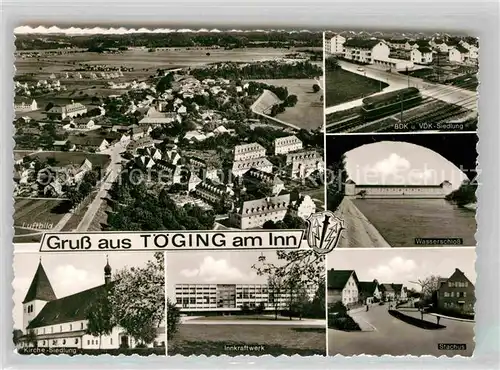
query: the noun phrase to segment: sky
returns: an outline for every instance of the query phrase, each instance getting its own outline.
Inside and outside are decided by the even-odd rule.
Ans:
[[[277,263],[276,251],[252,251],[212,252],[214,251],[201,252],[197,252],[179,253],[169,253],[167,259],[167,296],[172,299],[175,297],[175,284],[196,283],[206,283],[210,284],[225,283],[240,283],[257,284],[266,283],[267,279],[265,276],[258,276],[251,266],[258,263],[258,258],[261,254],[266,256],[266,262]]]
[[[341,249],[336,249],[327,256],[327,269],[350,270],[355,270],[357,276],[360,281],[372,281],[376,279],[381,283],[400,283],[409,288],[415,288],[418,292],[419,286],[410,282],[425,278],[431,275],[437,275],[443,277],[450,277],[457,267],[462,271],[471,282],[475,284],[476,279],[475,264],[476,257],[475,248],[454,248],[450,247],[444,248],[428,247],[430,248],[401,249],[397,248],[389,249],[365,249],[361,250]]]
[[[346,170],[349,178],[357,184],[425,185],[438,185],[447,179],[452,185],[452,190],[458,188],[466,176],[459,168],[438,153],[424,147],[404,142],[383,141],[377,143],[369,144],[358,147],[346,153]]]
[[[39,263],[40,259],[57,298],[61,298],[90,288],[104,284],[104,267],[106,263],[106,255],[92,253],[75,256],[75,254],[33,254],[22,253],[14,255],[14,271],[13,290],[14,310],[13,314],[14,322],[14,328],[22,328],[23,311],[22,302],[26,295]],[[114,253],[109,256],[109,263],[112,269],[112,273],[125,267],[144,266],[152,257],[151,253],[133,252],[135,253]]]

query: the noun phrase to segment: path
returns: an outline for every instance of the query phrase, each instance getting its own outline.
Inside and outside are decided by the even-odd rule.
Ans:
[[[343,220],[345,229],[342,233],[338,246],[340,248],[391,248],[391,246],[383,237],[380,233],[366,217],[359,210],[349,198],[345,197],[344,198],[336,211],[334,212],[336,216]]]
[[[120,154],[125,148],[121,142],[119,142],[101,153],[111,155],[111,161],[106,171],[106,176],[92,202],[89,206],[84,216],[75,231],[82,232],[87,231],[101,205],[103,200],[106,196],[113,183],[118,177],[120,173],[122,164],[121,163],[121,158]]]
[[[363,320],[373,326],[374,330],[370,332],[348,332],[332,329],[328,330],[329,355],[341,354],[346,356],[363,354],[372,355],[391,355],[395,356],[416,355],[452,356],[456,355],[471,356],[474,348],[474,324],[449,320],[441,320],[440,324],[445,325],[445,329],[428,330],[406,323],[388,314],[388,305],[376,305],[371,306],[368,312],[362,310],[352,315],[355,320]],[[438,349],[438,343],[461,344],[466,344],[467,349],[462,351],[444,351]]]

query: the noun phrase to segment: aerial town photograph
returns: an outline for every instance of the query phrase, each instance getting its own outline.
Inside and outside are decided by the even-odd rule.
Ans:
[[[15,207],[14,220],[16,242],[38,242],[44,232],[120,230],[188,230],[278,228],[299,228],[311,213],[324,208],[323,107],[322,32],[253,31],[160,31],[153,33],[93,34],[74,35],[56,27],[49,33],[37,34],[40,28],[19,27],[16,37],[14,188]]]
[[[328,135],[326,140],[327,192],[327,208],[345,223],[337,248],[370,248],[458,246],[472,247],[476,245],[475,234],[477,229],[476,216],[477,202],[476,191],[478,186],[477,153],[476,146],[479,139],[475,133],[419,134]]]
[[[21,253],[14,256],[14,277],[13,339],[17,353],[25,355],[39,354],[50,355],[66,354],[71,355],[85,354],[90,355],[106,354],[115,355],[166,355],[165,316],[165,282],[164,253],[154,253],[114,254],[110,256],[103,254],[87,254],[77,256],[66,254],[47,254]]]
[[[328,348],[328,356],[342,355],[346,356],[361,355],[419,356],[423,355],[442,356],[472,356],[474,350],[475,296],[475,248],[420,248],[416,249],[352,250],[334,250],[327,258]]]
[[[404,132],[425,131],[443,132],[458,131],[476,131],[478,119],[478,86],[479,46],[477,38],[463,35],[451,35],[447,33],[436,33],[389,31],[378,32],[341,30],[337,32],[325,32],[325,97],[326,133]]]
[[[229,356],[248,355],[258,356],[267,355],[299,355],[306,356],[326,354],[325,260],[321,257],[277,250],[261,252],[255,251],[205,252],[194,251],[170,253],[167,259],[167,312],[168,330],[167,355],[225,355]]]

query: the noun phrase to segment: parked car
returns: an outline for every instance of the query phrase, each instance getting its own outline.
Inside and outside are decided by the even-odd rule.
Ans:
[[[359,68],[358,66],[357,71],[364,72],[364,68],[360,67]]]

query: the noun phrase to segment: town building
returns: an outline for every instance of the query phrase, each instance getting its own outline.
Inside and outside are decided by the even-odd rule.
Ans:
[[[282,154],[286,154],[290,152],[301,150],[303,146],[302,141],[295,136],[296,135],[292,135],[290,136],[289,136],[278,138],[274,140],[275,153],[273,154],[277,155]]]
[[[252,309],[259,307],[262,303],[265,311],[277,310],[284,310],[289,307],[291,296],[290,292],[283,288],[274,288],[266,284],[175,284],[175,299],[176,305],[182,313],[224,313],[239,312],[244,305]],[[312,301],[317,289],[315,285],[311,285],[306,287],[309,298]]]
[[[338,270],[332,269],[327,271],[327,300],[328,306],[340,301],[347,307],[350,307],[359,304],[359,286],[358,288],[359,281],[354,270]]]
[[[35,99],[29,99],[20,97],[16,97],[14,103],[14,108],[15,112],[30,112],[38,110],[38,105]]]
[[[358,282],[358,291],[359,301],[364,304],[372,304],[376,301],[380,301],[382,297],[377,280],[367,282]]]
[[[265,148],[261,145],[257,143],[252,143],[248,144],[238,145],[234,147],[234,159],[233,157],[234,162],[247,161],[253,159],[261,158],[266,156],[266,152]]]
[[[391,49],[402,50],[410,50],[411,48],[411,43],[412,42],[407,39],[400,39],[397,38],[393,39],[386,39],[384,40]]]
[[[243,202],[241,206],[236,208],[234,212],[230,213],[229,218],[230,222],[241,229],[261,228],[265,222],[270,221],[277,222],[283,220],[288,210],[290,203],[290,193],[278,196],[270,197]]]
[[[224,201],[229,204],[230,202],[230,198],[234,195],[234,191],[229,187],[225,185],[213,183],[213,182],[209,180],[205,180],[197,185],[195,189],[195,194],[202,199],[207,202],[211,204],[218,204]]]
[[[339,34],[337,34],[331,38],[327,41],[329,45],[328,44],[327,52],[334,55],[341,54],[343,54],[344,50],[344,43],[346,42],[346,38]]]
[[[371,64],[376,61],[389,60],[390,47],[382,40],[372,39],[359,39],[353,38],[347,40],[344,44],[344,58],[355,62],[362,63]]]
[[[154,140],[149,136],[144,136],[136,140],[131,140],[127,147],[127,150],[131,151],[134,155],[138,149],[146,148],[155,146],[154,145]]]
[[[451,48],[455,46],[455,44],[451,42],[447,42],[446,40],[439,38],[432,38],[434,39],[430,40],[430,45],[434,48],[440,52],[444,53],[448,53]]]
[[[72,102],[73,103],[63,106],[53,106],[50,110],[45,112],[48,119],[62,120],[67,117],[73,118],[87,113],[87,109],[86,106],[80,103],[76,103]]]
[[[285,187],[284,183],[278,176],[271,173],[254,168],[250,168],[243,176],[249,179],[254,179],[262,182],[271,186],[272,186],[272,194],[276,195],[286,188]]]
[[[293,179],[303,179],[311,175],[313,172],[318,171],[322,172],[324,168],[324,164],[322,158],[317,151],[311,150],[306,150],[287,154],[286,163],[289,167],[289,176]]]
[[[291,200],[290,213],[293,216],[301,218],[305,220],[312,214],[316,212],[316,205],[312,198],[308,195],[298,194],[297,198]]]
[[[454,63],[458,63],[460,64],[468,62],[470,58],[468,49],[461,45],[455,45],[455,46],[449,49],[448,52],[448,58],[450,62]]]
[[[438,308],[446,310],[454,310],[463,313],[474,313],[475,295],[475,288],[471,281],[470,281],[460,269],[456,268],[453,274],[449,278],[440,280],[437,292],[437,304]]]
[[[357,185],[353,180],[348,180],[345,185],[345,195],[350,197],[363,198],[443,198],[452,191],[450,182],[445,181],[438,185],[389,185],[382,184],[374,185],[370,184],[364,185]]]
[[[77,150],[88,151],[88,150],[97,152],[101,152],[109,147],[110,143],[104,138],[100,136],[83,136],[73,135],[68,138],[68,142],[72,145],[74,145]]]
[[[425,65],[427,64],[431,64],[433,60],[433,55],[432,50],[428,47],[419,47],[417,48],[413,48],[410,52],[410,60],[416,64],[421,64]]]
[[[109,349],[118,348],[123,344],[133,347],[138,343],[121,328],[115,325],[110,334],[105,334],[100,337],[87,334],[88,321],[87,314],[95,301],[106,295],[113,286],[111,266],[107,263],[104,268],[104,284],[60,298],[57,298],[47,274],[40,261],[27,293],[23,301],[23,326],[22,330],[24,335],[20,338],[19,347],[32,347],[36,345],[32,340],[34,336],[37,348],[64,348],[87,349]],[[158,330],[154,345],[165,344],[164,335],[165,331],[164,326]],[[28,335],[31,331],[32,335]]]
[[[268,159],[264,157],[250,159],[238,161],[233,162],[232,170],[233,176],[242,176],[251,169],[254,168],[264,172],[272,173],[273,169],[273,165]]]
[[[388,301],[396,301],[396,291],[394,288],[393,284],[389,283],[383,283],[378,286],[382,295],[383,300]]]

